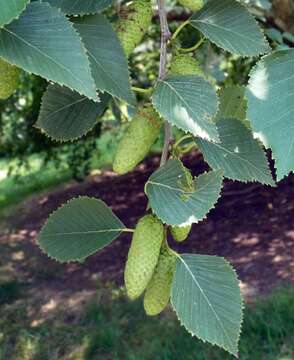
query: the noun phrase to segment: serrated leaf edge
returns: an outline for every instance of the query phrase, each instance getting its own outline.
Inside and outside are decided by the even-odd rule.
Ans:
[[[249,79],[246,87],[245,96],[247,103],[246,119],[249,121],[252,128],[252,132],[254,130],[252,126],[252,120],[249,118],[248,113],[248,105],[247,90],[250,85],[251,86],[253,73],[257,70],[258,66],[265,61],[267,57],[271,56],[278,52],[288,51],[290,49],[285,50],[277,50],[270,53],[268,53],[261,57],[257,63],[252,67],[249,73]],[[277,178],[277,175],[278,169],[276,165],[277,160],[278,160],[271,146],[266,147],[263,143],[264,147],[271,150],[271,154],[274,161],[275,160],[273,165],[275,170],[275,174]],[[293,175],[294,173],[294,169],[292,170],[291,170],[281,178],[276,180],[278,181],[276,182],[280,182],[292,173]]]
[[[95,86],[101,93],[105,92],[109,94],[113,97],[120,100],[121,101],[126,103],[130,106],[132,107],[136,107],[136,96],[132,90],[131,87],[131,79],[129,63],[128,58],[126,57],[120,41],[118,37],[113,24],[105,17],[101,14],[108,22],[108,23],[112,28],[117,38],[119,47],[120,47],[124,57],[126,61],[128,78],[129,78],[130,91],[130,95],[132,94],[134,97],[134,102],[132,103],[128,102],[124,99],[112,93],[112,91],[109,91],[105,89],[99,88],[97,87],[96,82],[93,76],[93,67],[91,63],[90,58],[89,52],[83,42],[82,38],[79,33],[75,28],[76,31],[78,34],[82,43],[88,59],[89,63],[89,69],[90,67],[92,77],[94,81]],[[86,16],[89,15],[94,15],[99,14],[101,13],[95,13],[93,14],[85,14]],[[74,23],[71,22],[74,28]]]
[[[214,209],[215,209],[215,205],[216,205],[221,196],[221,193],[224,185],[222,180],[222,182],[220,188],[219,194],[212,206],[204,217],[203,217],[196,222],[187,222],[179,224],[172,223],[168,223],[157,214],[155,212],[151,206],[150,207],[153,214],[158,217],[163,224],[171,226],[186,226],[188,225],[197,224],[207,219],[209,213]],[[205,171],[196,177],[193,177],[193,181],[194,181],[201,176],[212,172],[221,174],[222,179],[224,178],[223,175],[223,171],[220,169],[217,170]],[[149,180],[148,178],[144,188],[145,193],[148,198],[147,187]]]
[[[7,25],[9,25],[12,21],[17,20],[18,20],[21,15],[26,8],[30,2],[30,0],[26,0],[26,3],[25,3],[23,8],[20,11],[18,15],[12,18],[7,22],[5,23],[1,26],[0,25],[0,30]]]
[[[155,84],[154,83],[153,91],[151,97],[151,102],[153,107],[161,118],[166,121],[173,126],[174,126],[179,129],[180,129],[186,134],[190,134],[194,136],[196,135],[192,133],[178,125],[175,124],[171,122],[167,119],[163,117],[161,113],[158,111],[156,107],[153,99],[153,95],[159,82],[162,82],[162,80],[157,80]],[[216,123],[213,121],[214,120],[219,110],[220,104],[218,93],[214,88],[215,91],[216,97],[216,110],[214,114],[211,118],[211,123],[214,124]],[[215,139],[207,138],[203,137],[203,139],[214,143],[218,143],[219,140],[220,142],[219,135],[218,133],[218,141],[214,140]],[[187,75],[190,76],[195,76],[199,78],[200,78],[208,83],[212,86],[207,80],[196,75]]]
[[[246,184],[251,183],[255,183],[273,187],[277,187],[275,181],[272,176],[270,168],[268,159],[266,154],[264,151],[262,144],[254,138],[258,146],[262,152],[265,158],[267,166],[268,166],[269,175],[271,175],[272,181],[273,182],[268,182],[256,180],[257,179],[242,179],[238,177],[226,176],[228,175],[223,174],[223,177],[229,179],[237,181],[239,181]],[[244,127],[248,133],[252,132],[244,125],[243,121],[237,118],[232,118],[228,117],[228,119],[233,119],[240,122]],[[223,170],[221,168],[217,169],[218,168],[213,168],[207,161],[204,155],[203,154],[204,161],[208,164],[211,169],[215,171],[219,170]],[[197,138],[195,138],[195,142],[198,147],[197,141]],[[218,123],[217,122],[222,118],[218,119],[217,118],[216,124]],[[200,148],[199,151],[201,151]]]
[[[222,49],[227,52],[233,54],[238,55],[245,58],[249,58],[259,56],[261,55],[270,53],[272,49],[265,35],[263,30],[260,26],[258,22],[254,16],[249,12],[247,8],[243,3],[235,1],[236,2],[247,12],[249,16],[255,23],[258,28],[261,35],[264,41],[265,45],[267,45],[268,51],[260,52],[255,54],[251,54],[249,55],[235,52],[231,52],[231,51],[219,46],[215,41],[211,40],[205,36],[205,34],[197,28],[197,30],[201,32],[206,39],[217,46],[217,47]],[[189,20],[190,23],[190,21],[193,15],[192,15]]]
[[[43,94],[41,101],[40,109],[39,112],[37,120],[33,126],[33,127],[37,129],[50,140],[53,141],[60,143],[73,143],[78,140],[84,137],[93,130],[94,127],[98,124],[99,120],[100,119],[97,119],[95,124],[85,132],[82,135],[68,139],[62,138],[56,138],[49,134],[45,129],[38,125],[38,123],[43,107],[44,98],[46,94],[49,87],[50,86],[55,86],[56,84],[54,83],[48,85],[46,90]],[[86,100],[92,101],[94,100],[88,98],[84,95],[79,94],[79,95],[83,96],[83,100],[81,102],[85,101]],[[62,87],[66,87],[65,86],[57,84]],[[72,91],[77,93],[77,92],[71,89],[70,90]],[[106,105],[105,109],[109,106],[107,105]]]
[[[90,12],[85,11],[77,13],[73,13],[62,11],[63,10],[59,7],[55,7],[60,10],[66,15],[76,17],[91,15],[99,14],[106,10],[108,8],[112,6],[113,6],[113,2],[104,8],[98,11],[88,11]],[[45,1],[47,0],[43,0]]]
[[[103,200],[92,197],[86,196],[78,196],[68,200],[62,204],[52,212],[46,220],[41,229],[35,240],[35,242],[37,246],[41,251],[44,254],[51,259],[57,262],[58,263],[67,263],[78,262],[82,261],[92,255],[106,247],[111,244],[107,244],[97,250],[94,251],[90,253],[86,257],[76,258],[71,260],[65,261],[59,259],[48,254],[45,250],[41,245],[38,238],[39,236],[42,232],[45,226],[46,226],[53,215],[65,206],[72,202],[72,201],[80,199],[86,199],[97,200],[101,202],[110,209],[115,217],[117,217],[113,212]],[[119,218],[120,222],[125,226],[121,229],[115,229],[121,233],[126,229],[125,225],[123,224],[121,220]],[[114,241],[120,234],[113,240]]]
[[[210,255],[211,257],[224,259],[224,261],[230,268],[234,273],[240,290],[241,306],[241,321],[240,323],[238,335],[236,340],[235,343],[238,349],[238,346],[239,342],[244,320],[244,311],[245,305],[240,286],[241,282],[236,271],[229,261],[226,258],[219,256]],[[187,329],[178,315],[178,313],[174,306],[173,302],[172,301],[172,296],[170,302],[171,304],[173,309],[177,316],[178,321],[179,321],[181,326],[193,337],[195,337],[200,340],[204,343],[208,343],[214,346],[217,346],[224,349],[226,351],[238,358],[238,353],[233,353],[227,348],[214,342],[211,342],[207,340],[200,338],[189,329]],[[184,254],[178,254],[178,258],[179,256],[181,259],[181,255],[186,255]],[[182,261],[184,260],[179,260]]]
[[[43,75],[39,74],[36,72],[32,72],[28,70],[27,70],[23,67],[21,67],[14,62],[11,61],[1,56],[0,57],[9,63],[17,67],[22,69],[26,72],[31,75],[36,75],[41,77],[48,81],[50,83],[55,83],[68,88],[73,91],[78,93],[82,96],[84,96],[89,99],[95,102],[100,102],[97,93],[96,85],[92,75],[90,63],[87,51],[86,50],[83,42],[81,38],[75,29],[72,23],[60,9],[49,5],[49,3],[45,2],[38,2],[39,4],[43,4],[52,9],[52,8],[59,12],[66,20],[69,24],[69,25],[77,36],[80,41],[85,56],[90,70],[89,74],[92,80],[93,89],[94,89],[96,93],[96,97],[94,98],[95,97],[88,98],[87,96],[76,89],[74,89],[67,85],[61,82],[50,79]],[[0,30],[5,30],[5,26],[4,28],[0,28]]]

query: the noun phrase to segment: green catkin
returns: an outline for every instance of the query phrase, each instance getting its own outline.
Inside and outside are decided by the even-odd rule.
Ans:
[[[162,247],[156,268],[152,277],[147,287],[144,298],[144,308],[147,314],[147,315],[154,316],[158,314],[163,311],[169,302],[172,283],[173,278],[175,270],[176,262],[176,254],[168,248],[168,247],[165,243]]]
[[[178,3],[184,7],[192,11],[196,11],[200,10],[203,6],[204,5],[204,1],[202,0],[178,0]]]
[[[18,87],[20,75],[20,70],[17,66],[12,65],[0,58],[0,99],[4,100],[10,97],[16,89]]]
[[[198,60],[190,55],[188,54],[177,54],[173,56],[172,61],[170,67],[170,75],[195,75],[203,78],[207,81],[212,85],[216,85],[216,81],[215,80],[212,76],[208,75],[206,75],[200,66]]]
[[[158,137],[160,133],[160,130],[162,125],[162,121],[157,113],[150,103],[150,104],[144,106],[140,106],[136,114],[132,120],[127,130],[118,146],[113,165],[113,170],[119,174],[124,174],[134,169],[137,164],[142,161],[149,152],[151,147]]]
[[[205,75],[199,64],[199,63],[196,59],[191,56],[187,54],[176,54],[172,59],[171,65],[170,68],[170,74],[173,75],[194,75],[198,76],[205,77]]]
[[[124,279],[125,277],[125,284],[128,296],[132,299],[136,299],[143,293],[152,277],[155,268],[158,261],[161,246],[165,236],[165,232],[163,224],[154,215],[147,215],[140,219],[135,229],[125,268]]]
[[[188,225],[184,226],[174,226],[170,228],[172,236],[173,236],[174,240],[178,242],[182,242],[182,241],[186,240],[191,230],[191,225]]]
[[[127,7],[121,15],[121,18],[118,22],[116,26],[117,33],[120,40],[123,48],[127,57],[132,53],[135,48],[141,41],[144,35],[147,31],[151,23],[153,14],[150,0],[133,0]]]

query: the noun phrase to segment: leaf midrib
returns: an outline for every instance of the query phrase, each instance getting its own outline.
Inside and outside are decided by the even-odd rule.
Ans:
[[[71,102],[71,103],[59,108],[56,110],[46,115],[47,119],[51,118],[52,117],[58,113],[64,111],[64,110],[72,107],[78,104],[79,103],[86,101],[84,100],[89,100],[85,97],[82,98],[77,100],[73,102]]]
[[[119,83],[115,81],[110,72],[105,71],[103,67],[103,64],[99,62],[97,58],[88,50],[87,50],[89,55],[100,69],[104,74],[112,83],[114,86],[118,88],[120,92],[120,94],[119,96],[114,94],[113,92],[114,88],[110,89],[106,88],[106,86],[105,85],[103,89],[100,90],[104,90],[110,93],[114,96],[116,96],[120,98],[121,99],[123,99],[123,97],[121,94],[125,92],[124,91],[121,87]],[[96,85],[97,87],[97,84]]]
[[[259,40],[255,40],[249,37],[244,36],[244,35],[239,32],[236,32],[228,28],[222,27],[216,24],[214,24],[204,20],[194,19],[190,22],[193,22],[198,23],[196,22],[202,23],[209,26],[214,27],[233,34],[245,39],[246,40],[248,41],[249,40],[257,45],[260,45],[260,41]],[[230,41],[231,47],[232,45]]]
[[[231,341],[230,337],[229,337],[227,332],[222,323],[221,320],[218,315],[214,309],[214,308],[206,295],[204,291],[197,280],[187,264],[181,256],[179,256],[180,261],[182,262],[184,266],[187,270],[190,275],[195,281],[196,286],[198,287],[201,293],[206,301],[208,305],[211,309],[216,318],[220,325],[223,330],[224,333],[228,340],[231,345],[234,345]]]
[[[81,232],[73,232],[48,234],[41,233],[42,237],[52,237],[59,236],[76,235],[82,235],[97,234],[111,232],[121,232],[125,230],[124,228],[119,228],[117,229],[113,229],[97,230]]]
[[[248,160],[247,159],[240,156],[236,153],[231,151],[228,149],[224,147],[219,143],[215,143],[211,144],[214,145],[230,155],[236,158],[241,161],[245,162],[246,163],[254,169],[259,173],[262,175],[266,175],[261,170]],[[260,150],[262,150],[261,148]]]
[[[86,84],[80,79],[76,77],[75,76],[70,70],[61,63],[60,63],[50,56],[42,51],[37,47],[35,45],[31,44],[24,39],[22,37],[6,28],[1,29],[7,32],[22,42],[27,46],[32,48],[43,56],[47,58],[58,66],[64,70],[69,74],[70,74],[72,78],[77,80],[84,88],[87,88]],[[60,82],[58,83],[62,84],[64,83]]]

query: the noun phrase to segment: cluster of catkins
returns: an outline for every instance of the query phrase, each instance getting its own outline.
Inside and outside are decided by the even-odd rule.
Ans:
[[[154,215],[149,214],[140,219],[135,229],[125,268],[125,283],[128,296],[132,299],[136,299],[145,292],[144,297],[144,307],[147,315],[156,315],[164,309],[169,301],[173,275],[175,270],[177,254],[169,248],[166,239],[166,229],[160,220]],[[140,105],[118,147],[113,166],[114,171],[119,174],[124,174],[134,169],[136,165],[142,161],[149,152],[151,147],[159,136],[163,122],[151,103],[146,102]],[[117,32],[126,55],[129,56],[140,42],[151,24],[152,12],[150,1],[134,0],[127,7],[117,25]],[[205,76],[197,60],[189,55],[175,52],[172,59],[169,70],[169,75],[192,75]],[[188,225],[183,227],[175,226],[169,228],[174,239],[179,242],[184,241],[188,236],[192,226]],[[203,5],[203,0],[180,0],[179,3],[193,11],[199,10]],[[189,170],[185,169],[187,180],[192,178]]]
[[[144,301],[144,307],[148,315],[155,315],[161,312],[166,306],[169,300],[173,275],[175,270],[177,254],[169,248],[166,239],[166,229],[160,220],[154,215],[149,214],[140,219],[135,229],[125,269],[125,282],[128,295],[132,299],[137,299],[145,290]],[[146,102],[140,105],[118,147],[113,166],[114,171],[120,174],[124,174],[134,169],[135,166],[143,160],[158,137],[160,133],[163,121],[150,103]],[[121,14],[120,19],[115,26],[123,49],[127,57],[129,56],[140,42],[151,24],[153,13],[150,0],[134,0],[128,4]],[[0,58],[0,99],[7,99],[15,90],[19,83],[20,70],[15,66],[9,64]],[[169,75],[196,75],[205,77],[196,59],[186,54],[174,53],[169,70]],[[174,239],[179,242],[183,241],[189,236],[191,225],[179,227],[171,227],[170,231]],[[193,11],[199,10],[203,5],[203,0],[178,0],[179,4]],[[189,170],[185,169],[187,179],[191,177]]]
[[[144,299],[144,307],[147,314],[153,316],[159,314],[167,305],[169,301],[172,282],[176,264],[177,254],[169,248],[166,239],[166,230],[160,220],[153,215],[149,214],[140,219],[135,229],[125,268],[125,284],[128,296],[133,300],[139,297],[145,290]],[[185,240],[188,235],[190,230],[190,226],[186,227],[175,227],[170,230],[176,240],[181,241]]]

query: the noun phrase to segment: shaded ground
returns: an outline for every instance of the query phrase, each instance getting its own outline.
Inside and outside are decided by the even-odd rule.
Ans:
[[[98,279],[114,281],[121,285],[123,278],[123,269],[130,241],[130,235],[124,235],[98,254],[91,257],[83,264],[75,264],[61,265],[43,255],[35,244],[35,238],[40,228],[50,213],[66,201],[79,195],[86,195],[100,198],[106,202],[128,227],[133,227],[138,219],[144,212],[147,202],[144,193],[144,183],[158,165],[159,157],[151,157],[133,173],[123,176],[118,176],[109,171],[91,177],[82,184],[71,183],[56,190],[30,199],[20,206],[16,213],[11,214],[6,225],[2,225],[0,240],[0,249],[1,253],[0,266],[2,272],[8,273],[29,285],[28,292],[32,291],[36,285],[41,296],[49,297],[53,293],[57,302],[59,294],[65,293],[67,297],[74,292],[77,297],[95,289]],[[279,183],[278,188],[272,188],[249,184],[227,181],[223,190],[223,196],[216,207],[202,223],[195,225],[188,241],[180,245],[171,243],[179,252],[194,252],[219,255],[228,258],[236,268],[242,283],[243,290],[250,296],[257,292],[265,293],[277,284],[294,282],[294,175]],[[195,153],[186,161],[196,176],[206,169],[199,154]]]
[[[82,264],[61,265],[43,255],[35,243],[36,235],[50,213],[67,200],[79,195],[87,195],[103,199],[123,221],[129,227],[133,227],[145,210],[147,202],[143,189],[147,178],[158,165],[159,157],[151,157],[132,174],[120,177],[109,171],[91,177],[81,184],[73,182],[29,199],[12,210],[0,228],[0,360],[112,360],[116,359],[143,360],[181,360],[198,359],[228,360],[232,357],[217,349],[193,338],[179,325],[173,312],[169,309],[156,318],[147,317],[144,312],[141,299],[131,303],[117,285],[123,284],[123,268],[131,238],[127,233],[111,245]],[[272,189],[257,185],[226,182],[223,191],[223,197],[205,221],[195,225],[188,241],[180,245],[169,241],[180,252],[194,252],[226,256],[238,270],[243,290],[249,300],[258,292],[263,295],[277,285],[286,284],[287,291],[278,291],[267,299],[246,307],[243,330],[240,345],[240,360],[294,360],[293,335],[293,294],[294,274],[294,175]],[[186,162],[196,175],[207,169],[200,156],[194,153]]]

